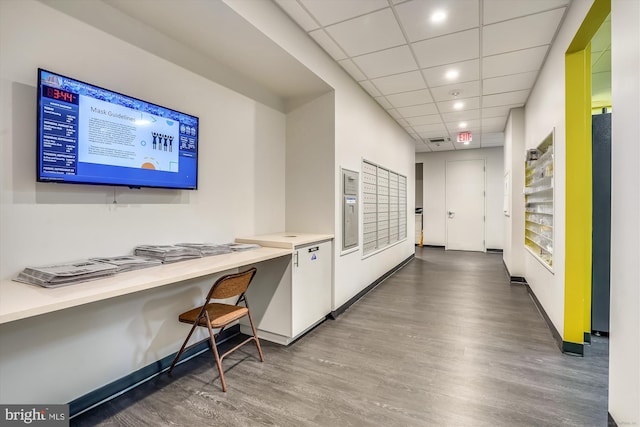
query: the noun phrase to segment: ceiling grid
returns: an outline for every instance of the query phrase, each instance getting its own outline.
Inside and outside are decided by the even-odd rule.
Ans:
[[[273,0],[365,89],[414,139],[417,152],[440,151],[499,146],[504,144],[504,130],[510,109],[524,105],[565,15],[571,0]],[[471,131],[473,140],[466,145],[456,142],[458,131]]]

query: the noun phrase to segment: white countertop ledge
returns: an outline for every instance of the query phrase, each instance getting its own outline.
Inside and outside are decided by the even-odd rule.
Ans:
[[[237,238],[236,243],[255,243],[267,247],[274,247],[286,249],[293,249],[297,247],[334,239],[334,234],[316,234],[289,232],[281,232],[276,233]]]
[[[173,263],[127,272],[119,273],[109,277],[55,288],[47,288],[6,280],[0,281],[0,324],[5,323],[120,296],[155,288],[195,278],[201,277],[284,256],[291,256],[292,249],[273,247],[262,247],[257,249],[218,255]]]

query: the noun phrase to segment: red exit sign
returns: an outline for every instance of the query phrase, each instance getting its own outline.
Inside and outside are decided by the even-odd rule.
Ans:
[[[472,136],[471,132],[467,131],[466,132],[462,132],[458,133],[457,141],[458,143],[471,142],[472,140]]]

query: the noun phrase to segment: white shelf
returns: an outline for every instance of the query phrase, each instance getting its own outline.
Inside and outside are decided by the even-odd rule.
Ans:
[[[548,269],[552,272],[554,239],[553,234],[553,224],[543,224],[541,218],[536,218],[535,215],[543,215],[553,223],[554,183],[553,131],[540,143],[536,150],[541,153],[538,159],[527,162],[525,168],[525,238],[525,246],[532,255]],[[551,232],[551,236],[540,233],[540,227],[547,227]]]

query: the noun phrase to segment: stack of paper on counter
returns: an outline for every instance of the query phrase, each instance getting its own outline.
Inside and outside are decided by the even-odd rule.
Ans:
[[[198,250],[203,257],[208,256],[223,254],[231,253],[232,251],[228,244],[221,244],[199,243],[180,243],[175,246],[181,246],[190,248]]]
[[[117,272],[123,272],[146,268],[162,264],[161,260],[155,258],[136,256],[138,255],[123,255],[125,256],[120,256],[100,258],[91,258],[92,261],[95,261],[109,264],[114,266],[117,268]]]
[[[54,287],[72,284],[104,277],[115,274],[118,268],[112,265],[86,259],[62,264],[34,267],[26,267],[14,280],[25,283],[47,287]]]
[[[172,245],[140,245],[135,248],[134,252],[137,256],[154,258],[159,260],[164,263],[170,263],[188,259],[199,258],[201,257],[200,251],[196,249],[182,246]]]
[[[231,243],[230,246],[231,250],[239,252],[249,250],[260,248],[260,245],[256,244],[248,243]]]

